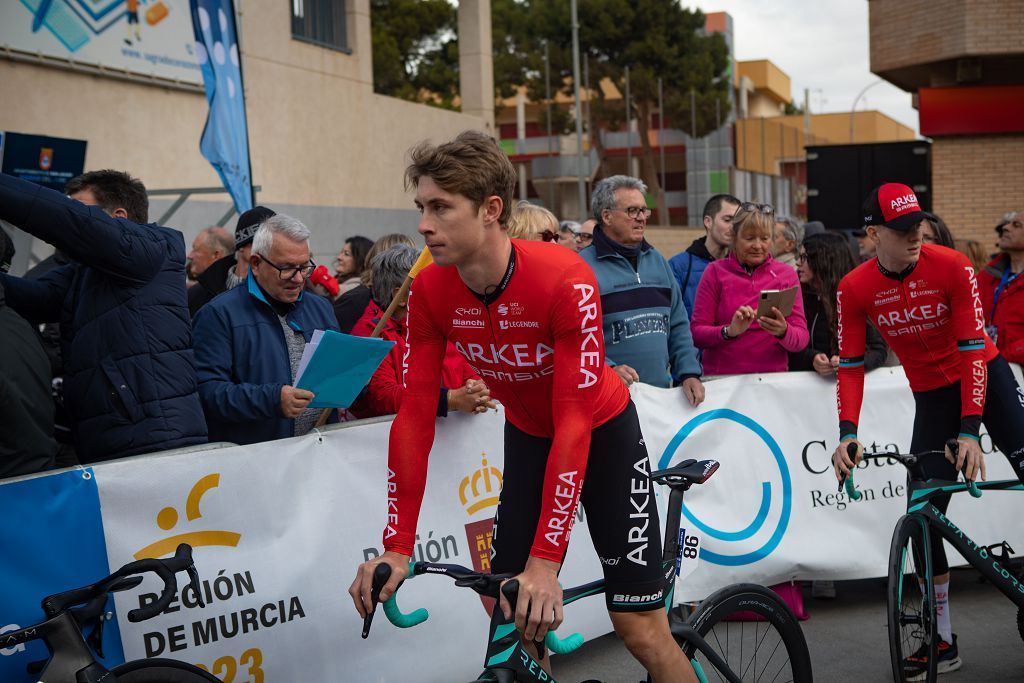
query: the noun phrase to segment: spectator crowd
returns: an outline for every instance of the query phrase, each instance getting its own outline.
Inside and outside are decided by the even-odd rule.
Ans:
[[[343,242],[330,269],[312,261],[311,229],[297,219],[260,205],[239,215],[233,234],[215,225],[200,232],[187,252],[181,232],[149,222],[147,192],[140,181],[121,171],[88,172],[70,181],[63,194],[7,175],[0,176],[0,218],[55,247],[55,254],[19,278],[7,273],[15,249],[10,238],[0,231],[0,328],[6,353],[0,355],[0,478],[218,441],[246,444],[307,434],[325,415],[310,407],[314,394],[295,386],[303,349],[318,329],[363,336],[377,334],[395,344],[352,407],[329,414],[330,421],[394,414],[401,403],[408,287],[402,287],[420,249],[406,234],[390,234],[375,240],[352,234]],[[547,208],[522,200],[514,206],[506,225],[510,238],[550,242],[552,249],[570,249],[592,268],[600,290],[606,362],[627,385],[637,382],[679,390],[693,407],[705,400],[705,377],[805,370],[832,381],[839,363],[836,290],[842,277],[873,256],[874,244],[861,226],[845,231],[776,214],[772,206],[722,193],[708,198],[701,217],[704,235],[668,259],[644,238],[650,215],[645,184],[637,178],[615,174],[593,186],[589,216],[561,220]],[[998,222],[996,254],[975,241],[957,239],[939,216],[930,216],[922,225],[922,240],[964,252],[976,268],[988,333],[1011,363],[1024,360],[1024,212],[1009,212]],[[445,357],[436,414],[481,413],[494,406],[486,383],[450,343]],[[890,361],[884,339],[869,326],[865,367],[870,371]],[[791,299],[767,299],[764,294],[789,291]]]

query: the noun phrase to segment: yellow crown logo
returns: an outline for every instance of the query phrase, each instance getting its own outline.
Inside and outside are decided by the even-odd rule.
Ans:
[[[460,500],[468,515],[472,515],[485,508],[497,506],[502,483],[502,473],[498,468],[488,465],[486,454],[482,453],[482,463],[481,468],[462,479],[459,489]]]

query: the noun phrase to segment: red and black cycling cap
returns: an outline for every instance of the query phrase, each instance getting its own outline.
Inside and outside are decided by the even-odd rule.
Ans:
[[[898,183],[885,183],[874,189],[865,201],[862,207],[864,225],[882,225],[903,232],[909,231],[923,219],[935,219],[933,215],[922,210],[915,192],[909,186]]]

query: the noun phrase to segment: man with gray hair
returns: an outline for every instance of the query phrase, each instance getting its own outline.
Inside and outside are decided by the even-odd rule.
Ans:
[[[315,267],[311,257],[308,228],[295,218],[279,214],[263,220],[253,239],[246,284],[226,291],[200,309],[195,319],[194,333],[200,397],[213,441],[230,441],[241,445],[306,434],[315,425],[319,411],[308,407],[314,394],[293,386],[305,344],[316,330],[338,330],[332,307],[324,298],[304,292],[305,282]]]
[[[215,262],[234,252],[234,238],[227,230],[215,225],[202,229],[193,242],[191,251],[188,255],[188,262],[187,271],[191,280],[195,280]]]
[[[704,388],[700,379],[702,370],[689,328],[689,322],[676,279],[664,257],[644,239],[646,224],[651,212],[646,203],[646,185],[637,178],[617,174],[601,181],[595,187],[591,201],[591,211],[596,222],[592,245],[581,250],[580,255],[594,271],[600,290],[606,360],[627,385],[638,381],[661,387],[681,385],[687,400],[695,407],[704,400]]]
[[[804,227],[798,222],[793,219],[782,216],[776,216],[772,249],[774,260],[788,265],[795,269],[797,268],[797,256],[804,237]]]

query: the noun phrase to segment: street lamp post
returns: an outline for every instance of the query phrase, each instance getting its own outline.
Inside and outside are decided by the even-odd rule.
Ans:
[[[850,143],[853,144],[855,139],[854,137],[855,129],[855,113],[856,107],[860,100],[869,89],[883,82],[881,78],[865,86],[858,94],[853,103],[850,114]]]

